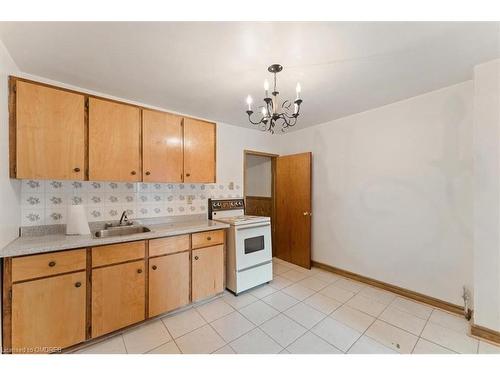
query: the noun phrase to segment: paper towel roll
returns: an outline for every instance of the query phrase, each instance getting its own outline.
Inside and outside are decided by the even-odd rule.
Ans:
[[[89,226],[86,215],[85,208],[83,205],[72,205],[68,207],[68,213],[67,218],[68,218],[66,226],[66,235],[83,235],[90,234]]]

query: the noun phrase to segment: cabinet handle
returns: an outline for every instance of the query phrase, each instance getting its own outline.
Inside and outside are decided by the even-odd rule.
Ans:
[[[75,285],[76,289],[77,288],[81,287],[81,282],[76,282]]]
[[[49,267],[54,267],[56,264],[56,262],[54,261],[50,261],[48,264]]]
[[[197,260],[200,258],[197,256],[195,256],[194,259]]]
[[[156,264],[155,266],[154,264],[152,267],[153,270],[156,270],[157,268]]]
[[[136,171],[131,171],[131,175],[136,175]]]
[[[212,239],[209,235],[207,238],[208,242],[209,241]]]
[[[145,174],[149,176],[151,173],[148,171],[146,171]]]
[[[74,168],[74,172],[80,172],[80,168],[76,167]]]
[[[186,177],[190,177],[190,173],[186,173],[185,175]]]
[[[138,269],[137,272],[139,274],[143,273],[142,272],[142,269]]]

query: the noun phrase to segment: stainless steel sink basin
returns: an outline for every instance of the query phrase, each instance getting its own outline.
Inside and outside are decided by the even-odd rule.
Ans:
[[[99,238],[119,236],[129,235],[133,234],[149,232],[152,231],[148,228],[143,226],[124,226],[120,227],[112,227],[94,232],[94,237]]]

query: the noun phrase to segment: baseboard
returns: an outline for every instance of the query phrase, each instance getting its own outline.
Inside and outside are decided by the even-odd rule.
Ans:
[[[495,343],[500,344],[500,332],[493,330],[480,326],[473,324],[471,324],[471,335],[476,337],[479,338],[490,341]]]
[[[316,267],[338,274],[345,277],[371,285],[414,300],[457,314],[464,316],[464,311],[462,306],[457,305],[432,297],[416,292],[403,288],[358,274],[345,270],[322,263],[316,261],[312,261],[311,264]]]

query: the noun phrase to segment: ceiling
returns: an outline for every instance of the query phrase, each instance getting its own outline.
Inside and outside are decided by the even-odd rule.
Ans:
[[[248,23],[236,22],[0,22],[0,37],[21,71],[77,86],[191,115],[251,128],[246,117],[245,97],[250,93],[258,103],[263,97],[263,80],[271,77],[266,68],[273,63],[281,63],[285,68],[278,76],[278,88],[284,98],[294,99],[296,82],[301,81],[303,102],[298,128],[313,125],[367,110],[470,79],[474,65],[500,56],[499,23],[447,22],[324,22],[320,23],[298,22]]]

